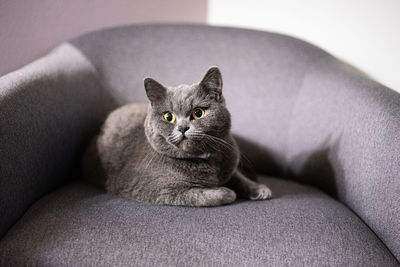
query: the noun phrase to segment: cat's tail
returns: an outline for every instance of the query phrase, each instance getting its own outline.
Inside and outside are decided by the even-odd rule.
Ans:
[[[240,160],[238,166],[239,171],[247,177],[253,181],[257,182],[258,179],[257,174],[253,165],[250,161],[244,154],[240,153]]]

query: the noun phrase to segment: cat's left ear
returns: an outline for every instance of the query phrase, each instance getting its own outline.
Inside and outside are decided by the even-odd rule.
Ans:
[[[211,67],[207,72],[202,80],[199,85],[200,85],[200,89],[208,95],[216,96],[217,101],[221,101],[222,97],[222,85],[223,87],[222,77],[221,73],[218,67]]]
[[[166,93],[166,88],[162,85],[153,79],[151,78],[145,78],[144,81],[144,85],[148,99],[149,99],[152,105],[154,105],[161,102],[165,99]]]

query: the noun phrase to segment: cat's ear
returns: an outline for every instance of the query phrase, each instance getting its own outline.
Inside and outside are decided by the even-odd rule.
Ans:
[[[223,85],[221,72],[220,71],[217,67],[211,67],[207,72],[202,80],[199,85],[200,85],[200,90],[201,90],[208,95],[212,95],[216,97],[217,101],[221,99],[222,91],[222,85]]]
[[[151,103],[153,105],[164,100],[166,95],[166,88],[162,85],[153,79],[151,78],[145,78],[144,81],[144,85],[146,92],[147,96]]]

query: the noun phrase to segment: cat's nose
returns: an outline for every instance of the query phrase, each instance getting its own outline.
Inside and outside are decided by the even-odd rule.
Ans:
[[[178,129],[183,135],[189,128],[188,126],[179,126]]]

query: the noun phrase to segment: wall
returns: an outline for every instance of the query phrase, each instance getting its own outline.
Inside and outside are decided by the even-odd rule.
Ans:
[[[58,44],[82,33],[105,27],[122,24],[149,22],[187,22],[206,23],[207,0],[103,0],[70,0],[66,1],[46,0],[0,0],[0,76],[18,68],[45,54]]]
[[[301,38],[317,45],[352,64],[367,73],[380,82],[400,92],[400,1],[396,0],[300,0],[249,0],[245,1],[237,0],[209,0],[208,7],[208,23],[215,25],[238,26],[279,32]]]
[[[66,1],[44,0],[0,0],[0,76],[18,68],[45,54],[58,44],[82,33],[101,28],[122,24],[149,22],[190,22],[243,27],[274,31],[292,35],[311,42],[356,66],[384,84],[400,91],[400,1],[396,0],[301,0],[207,0],[180,0],[92,0],[88,1],[70,0]]]

